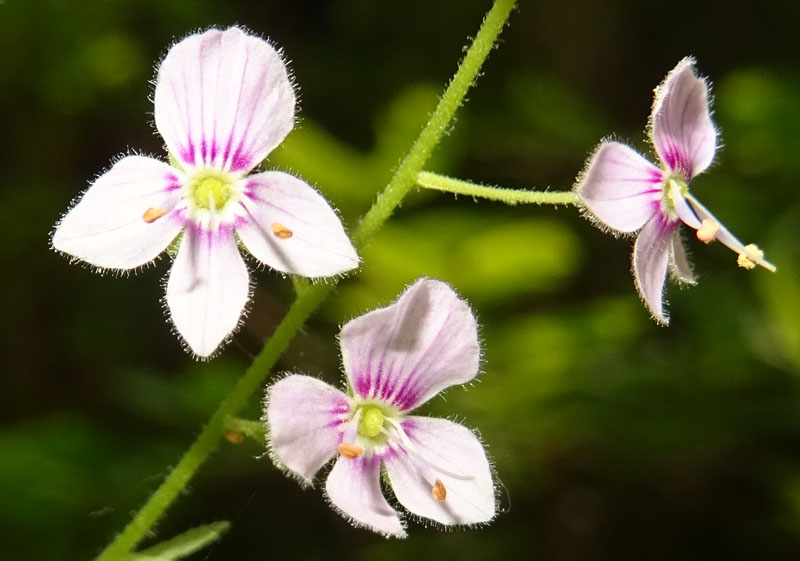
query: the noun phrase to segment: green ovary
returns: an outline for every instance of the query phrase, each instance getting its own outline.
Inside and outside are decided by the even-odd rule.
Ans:
[[[673,199],[671,188],[673,183],[676,185],[681,195],[685,197],[688,193],[688,184],[681,179],[673,177],[668,177],[664,184],[664,202],[671,215],[675,213],[675,202]]]
[[[358,432],[362,435],[370,438],[374,438],[380,434],[383,425],[384,417],[383,413],[378,407],[368,406],[363,409],[361,417],[358,423]]]
[[[192,181],[190,189],[192,199],[197,207],[203,209],[222,209],[230,199],[233,193],[232,187],[232,183],[226,176],[219,174],[203,174]]]

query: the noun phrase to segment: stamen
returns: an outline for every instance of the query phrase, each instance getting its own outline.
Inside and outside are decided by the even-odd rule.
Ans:
[[[337,452],[344,457],[348,459],[354,459],[364,454],[364,449],[360,447],[350,443],[342,442],[337,447]]]
[[[432,488],[431,492],[432,496],[436,501],[441,502],[446,499],[446,488],[440,479],[436,479],[435,483]]]
[[[692,195],[687,193],[685,198],[690,204],[697,216],[704,219],[709,218],[715,221],[719,227],[719,229],[715,236],[715,239],[739,255],[737,261],[739,265],[744,268],[751,269],[758,265],[772,272],[776,272],[776,267],[771,263],[763,259],[763,253],[758,247],[753,244],[746,246],[741,242],[726,228]]]
[[[356,412],[354,416],[347,424],[344,431],[342,439],[342,443],[352,443],[355,441],[357,434],[357,430],[362,413],[362,409],[360,407]]]
[[[348,459],[354,459],[364,454],[364,449],[354,444],[357,434],[357,429],[360,418],[361,418],[362,410],[358,409],[352,419],[346,424],[342,437],[342,441],[336,448],[337,452],[342,456]]]
[[[717,232],[720,230],[720,224],[711,218],[706,218],[702,220],[702,226],[696,231],[696,235],[699,240],[707,244],[715,240]]]
[[[151,223],[166,215],[168,211],[163,208],[153,207],[147,209],[144,213],[142,217],[143,221],[147,223]]]
[[[750,270],[754,269],[758,261],[762,260],[764,253],[756,244],[749,244],[744,247],[744,252],[740,253],[737,258],[737,264],[741,267]]]
[[[282,224],[276,222],[271,224],[270,228],[275,236],[281,239],[287,239],[293,237],[293,232],[288,228]]]

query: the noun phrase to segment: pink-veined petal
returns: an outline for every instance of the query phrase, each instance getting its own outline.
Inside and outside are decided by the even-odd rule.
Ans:
[[[706,81],[695,74],[693,59],[687,57],[680,61],[656,89],[650,121],[650,134],[656,150],[665,166],[678,173],[687,181],[706,169],[714,159],[717,133],[710,116],[708,96],[708,87]]]
[[[628,233],[638,230],[651,218],[658,209],[663,193],[663,174],[659,169],[630,147],[617,142],[603,142],[590,159],[576,186],[576,191],[585,204],[586,208],[594,215],[599,222],[616,231]]]
[[[290,375],[280,380],[269,388],[266,400],[264,420],[267,424],[270,447],[277,462],[300,478],[305,483],[310,484],[315,473],[332,458],[341,439],[341,425],[346,421],[350,406],[349,400],[345,394],[325,383],[312,377],[300,375]]]
[[[129,156],[122,159],[92,184],[79,201],[62,219],[57,226],[52,242],[55,249],[74,256],[94,266],[112,269],[131,269],[144,265],[157,257],[178,234],[183,226],[183,221],[176,206],[180,200],[180,184],[176,171],[167,164],[151,158],[140,156]]]
[[[237,172],[246,172],[261,162],[286,136],[294,124],[295,96],[285,65],[276,50],[265,41],[232,26],[224,31],[213,29],[186,37],[171,48],[159,67],[154,97],[156,126],[163,137],[171,154],[190,166],[203,166]]]
[[[673,244],[673,237],[677,235],[678,220],[673,221],[665,220],[661,214],[657,214],[643,228],[636,239],[633,257],[633,267],[636,286],[643,301],[657,322],[666,325],[669,321],[664,308],[663,294],[668,265]]]
[[[337,460],[326,481],[326,493],[333,506],[355,525],[365,527],[380,533],[397,537],[405,537],[406,533],[403,525],[394,509],[389,505],[382,493],[380,483],[380,469],[381,459],[377,454],[367,458],[363,456],[351,459],[340,456]]]
[[[233,233],[230,228],[220,228],[216,230],[206,230],[191,226],[187,226],[168,279],[166,299],[173,324],[194,353],[200,357],[209,357],[217,348],[237,327],[249,294],[249,278],[247,269],[237,247]]]
[[[695,284],[696,279],[686,254],[685,248],[679,232],[677,230],[672,236],[672,247],[670,253],[670,270],[674,279],[679,282],[687,284]]]
[[[370,312],[349,322],[342,328],[340,336],[344,367],[355,393],[365,399],[379,399],[403,411],[416,407],[447,387],[464,383],[474,378],[478,371],[480,354],[476,321],[467,303],[460,299],[449,285],[437,280],[423,278],[414,283],[390,306]]]
[[[359,260],[339,218],[324,198],[305,182],[289,174],[281,172],[265,172],[248,177],[242,203],[246,212],[237,222],[236,229],[238,236],[250,253],[260,261],[279,271],[311,277],[324,277],[342,273],[358,266]]]
[[[443,483],[446,495],[443,501],[436,501],[432,495],[432,486],[436,481],[427,481],[419,467],[422,462],[404,450],[402,446],[384,456],[384,462],[389,480],[396,497],[401,504],[412,513],[448,525],[482,523],[492,519],[496,512],[496,502],[490,466],[484,448],[476,436],[466,427],[445,419],[411,416],[402,421],[403,428],[415,448],[415,452],[424,462],[422,469]],[[444,471],[436,471],[438,466]]]

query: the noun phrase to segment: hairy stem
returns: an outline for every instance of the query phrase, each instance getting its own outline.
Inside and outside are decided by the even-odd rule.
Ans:
[[[409,191],[416,183],[417,176],[429,158],[431,153],[444,134],[455,113],[463,102],[466,93],[474,82],[481,66],[491,50],[515,3],[515,0],[496,0],[492,8],[487,14],[479,31],[455,74],[441,98],[434,112],[385,190],[380,194],[375,204],[364,216],[354,237],[357,246],[362,247],[367,244]]]
[[[226,421],[225,426],[227,432],[238,433],[242,435],[253,439],[262,444],[264,444],[266,439],[266,430],[263,422],[233,417],[229,417]]]
[[[578,201],[577,195],[571,191],[539,191],[519,190],[481,185],[429,172],[424,171],[417,174],[417,185],[423,188],[459,194],[501,202],[511,205],[524,204],[559,205],[575,205]]]
[[[115,561],[121,559],[137,545],[181,492],[199,467],[213,451],[226,430],[226,421],[237,414],[261,386],[280,356],[306,320],[336,284],[337,278],[301,288],[296,299],[270,339],[229,395],[225,398],[195,441],[155,492],[124,529],[97,558],[97,561]],[[360,249],[367,245],[406,195],[415,185],[417,176],[440,140],[474,80],[515,4],[515,0],[496,0],[430,119],[404,159],[388,185],[362,219],[354,235],[355,246]]]

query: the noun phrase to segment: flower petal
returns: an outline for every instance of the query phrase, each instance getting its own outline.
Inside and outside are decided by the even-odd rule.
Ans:
[[[709,166],[715,156],[717,132],[710,117],[708,97],[708,87],[706,81],[695,74],[693,59],[687,57],[680,61],[656,89],[650,121],[650,134],[656,150],[665,166],[681,175],[687,181],[703,171]]]
[[[213,29],[186,37],[171,48],[159,68],[154,97],[156,126],[163,137],[171,154],[190,166],[203,166],[237,172],[246,172],[261,162],[286,136],[294,124],[295,98],[285,65],[274,48],[262,39],[247,34],[239,28],[232,27],[224,31]]]
[[[336,452],[336,448],[341,440],[341,424],[346,421],[350,406],[349,400],[345,394],[325,383],[312,377],[300,375],[290,375],[280,380],[269,388],[266,398],[264,420],[267,424],[270,447],[277,462],[298,476],[303,482],[310,484],[314,475]]]
[[[210,231],[191,226],[186,228],[182,242],[168,278],[166,299],[172,320],[177,330],[194,353],[200,357],[209,357],[237,326],[248,298],[249,288],[249,275],[236,244],[232,230],[223,228]]]
[[[679,233],[677,231],[672,237],[672,245],[670,253],[670,269],[673,278],[679,282],[687,284],[695,284],[696,279],[688,260],[683,242]]]
[[[443,419],[410,416],[403,421],[402,426],[420,456],[434,466],[439,466],[449,472],[471,477],[469,479],[459,478],[437,472],[435,467],[430,471],[445,485],[446,497],[442,502],[433,499],[431,482],[425,480],[416,465],[418,461],[402,449],[402,445],[393,453],[385,454],[384,461],[389,481],[399,502],[412,513],[447,525],[480,523],[490,521],[496,513],[496,502],[490,466],[484,448],[476,436],[465,426]]]
[[[663,191],[663,175],[661,171],[629,146],[616,142],[603,142],[590,159],[575,188],[588,210],[604,225],[619,232],[633,232],[642,227],[652,216],[658,210]]]
[[[332,276],[352,269],[358,266],[359,259],[336,213],[319,193],[300,179],[283,172],[265,172],[248,177],[242,203],[247,214],[237,222],[236,231],[245,247],[260,261],[279,271],[311,277]]]
[[[373,311],[348,322],[342,329],[340,335],[344,367],[355,393],[364,399],[379,399],[402,410],[409,410],[421,404],[445,388],[471,380],[478,372],[480,354],[476,321],[468,305],[458,297],[449,285],[440,281],[423,278],[414,283],[391,306]]]
[[[673,239],[677,235],[678,220],[671,221],[664,218],[661,214],[657,214],[643,228],[637,238],[634,249],[633,266],[636,286],[644,303],[657,322],[666,325],[669,321],[664,309],[663,296],[663,290],[671,251],[674,243]]]
[[[326,492],[333,506],[338,510],[356,526],[363,526],[380,533],[397,537],[406,537],[404,527],[397,514],[383,496],[380,485],[380,467],[381,461],[379,455],[372,455],[369,459],[364,456],[350,459],[340,456],[326,480]]]
[[[77,204],[65,215],[57,226],[52,242],[55,249],[74,256],[94,266],[112,269],[131,269],[144,265],[157,257],[178,234],[184,225],[176,206],[180,199],[179,178],[175,170],[165,163],[144,156],[129,156],[122,159],[92,184]],[[147,214],[149,210],[159,215],[150,221]]]

